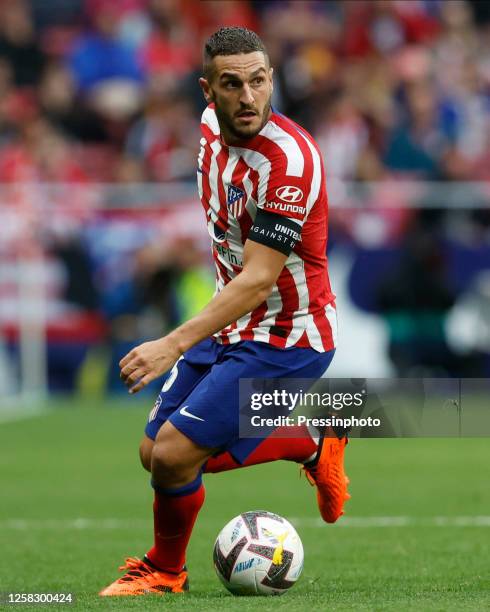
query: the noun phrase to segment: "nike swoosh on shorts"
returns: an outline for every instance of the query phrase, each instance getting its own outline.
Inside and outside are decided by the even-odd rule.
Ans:
[[[204,419],[190,413],[186,410],[187,406],[185,406],[180,409],[179,413],[184,416],[192,418],[196,420],[203,421],[204,423]]]

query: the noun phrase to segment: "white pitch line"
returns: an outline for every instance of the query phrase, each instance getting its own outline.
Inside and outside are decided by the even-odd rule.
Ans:
[[[341,518],[335,525],[327,526],[321,518],[305,517],[294,517],[287,519],[298,528],[372,528],[407,527],[490,527],[490,516],[444,516],[426,517],[392,516],[351,517],[347,516]],[[81,517],[73,519],[8,519],[0,520],[0,530],[24,531],[29,530],[79,530],[98,529],[103,530],[126,529],[142,529],[151,528],[151,520],[109,518],[101,519]],[[200,523],[210,523],[205,520]]]
[[[99,529],[103,530],[144,528],[152,525],[150,519],[146,520],[127,520],[115,518],[98,519],[81,517],[73,519],[12,519],[0,520],[0,529],[7,529],[20,531],[33,529],[34,530],[76,530]]]
[[[437,527],[490,527],[490,516],[446,516],[424,517],[400,516],[386,516],[354,517],[344,516],[335,523],[334,527],[343,528],[371,528],[424,526]],[[312,528],[322,527],[326,525],[321,518],[294,518],[288,519],[295,525],[299,527]]]

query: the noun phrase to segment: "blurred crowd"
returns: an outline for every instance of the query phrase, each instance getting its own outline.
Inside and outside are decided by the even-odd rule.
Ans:
[[[0,7],[0,181],[34,180],[60,181],[164,181],[194,177],[198,121],[204,102],[198,86],[203,40],[221,25],[242,25],[259,31],[269,50],[276,77],[275,105],[314,133],[325,155],[329,176],[373,181],[389,175],[451,180],[488,179],[490,175],[490,16],[489,3],[465,0],[248,1],[147,0],[2,0]]]
[[[212,294],[213,286],[200,245],[185,234],[162,240],[156,220],[125,216],[91,217],[91,187],[104,183],[118,184],[129,202],[139,201],[133,185],[194,183],[199,133],[199,118],[205,104],[199,85],[203,41],[222,25],[241,25],[259,32],[269,51],[275,79],[273,105],[312,132],[322,151],[328,175],[330,201],[348,204],[343,211],[332,210],[330,243],[334,249],[348,246],[355,254],[350,295],[357,307],[384,317],[389,334],[389,353],[396,372],[407,377],[420,365],[430,372],[454,375],[490,373],[490,285],[490,222],[489,197],[466,189],[454,211],[446,211],[448,202],[430,192],[411,194],[400,187],[402,181],[486,182],[490,181],[490,3],[467,0],[413,0],[285,1],[261,0],[0,0],[0,186],[64,183],[74,185],[70,196],[49,193],[48,200],[60,204],[56,215],[32,222],[33,192],[10,194],[10,204],[26,210],[30,237],[19,233],[22,249],[39,237],[50,271],[45,284],[59,297],[49,332],[52,388],[73,389],[90,345],[110,340],[111,362],[108,385],[117,388],[117,360],[137,340],[156,336],[198,310]],[[15,343],[18,333],[5,325],[6,299],[17,269],[0,265],[0,324],[5,336]],[[0,255],[5,263],[14,252],[2,239],[18,230],[18,222],[5,214],[0,219]],[[338,187],[353,180],[361,191],[348,195]],[[77,220],[64,218],[71,207]],[[14,298],[8,307],[15,316]]]

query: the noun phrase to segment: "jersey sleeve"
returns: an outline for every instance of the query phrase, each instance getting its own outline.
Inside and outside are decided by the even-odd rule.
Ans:
[[[307,204],[311,189],[312,171],[308,163],[303,163],[301,175],[297,176],[287,173],[287,160],[282,157],[276,156],[270,160],[269,172],[263,172],[260,178],[258,192],[258,208],[265,211],[293,219],[303,224],[307,213]]]
[[[248,236],[252,240],[280,251],[287,255],[293,250],[297,242],[301,240],[301,230],[307,214],[307,204],[311,187],[311,174],[305,166],[301,176],[288,175],[286,170],[287,166],[283,158],[278,158],[270,161],[270,166],[261,175],[258,188],[257,214]]]

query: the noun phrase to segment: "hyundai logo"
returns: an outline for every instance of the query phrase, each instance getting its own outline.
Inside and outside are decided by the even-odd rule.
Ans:
[[[301,189],[293,186],[282,186],[276,190],[276,196],[286,202],[293,203],[300,201],[303,197],[303,193]]]

